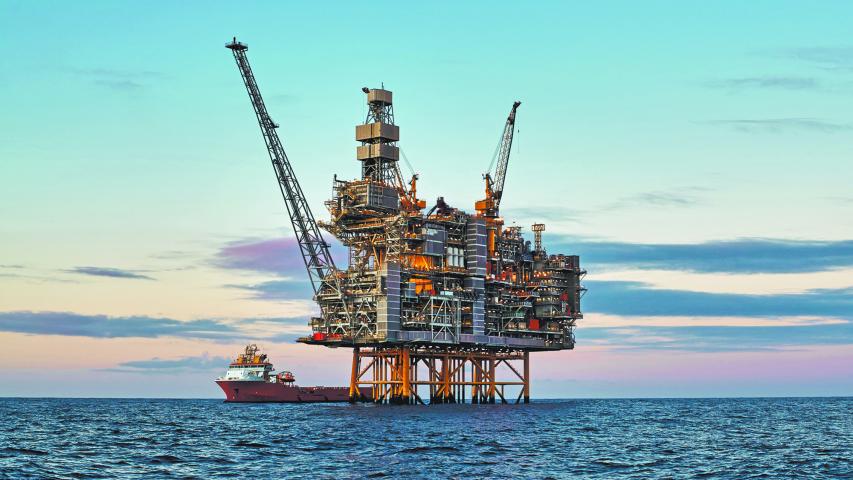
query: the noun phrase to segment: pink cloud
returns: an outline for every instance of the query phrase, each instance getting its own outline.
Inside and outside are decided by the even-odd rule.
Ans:
[[[297,240],[293,237],[282,237],[273,239],[257,240],[242,240],[229,243],[218,252],[214,263],[221,268],[234,269],[276,274],[280,276],[292,276],[303,275],[305,267]],[[343,265],[343,247],[336,243],[331,246],[334,259],[339,265]]]

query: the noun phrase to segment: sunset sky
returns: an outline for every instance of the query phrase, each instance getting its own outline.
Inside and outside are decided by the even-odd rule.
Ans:
[[[301,384],[346,384],[350,351],[296,345],[315,307],[263,142],[233,58],[223,45],[234,36],[249,45],[249,59],[293,165],[317,218],[329,218],[322,202],[331,196],[332,174],[351,179],[359,175],[353,131],[367,113],[361,86],[392,89],[402,151],[420,175],[418,192],[430,205],[441,195],[453,206],[471,211],[512,101],[523,101],[501,210],[508,224],[546,223],[544,242],[550,253],[578,254],[588,272],[575,350],[532,356],[533,397],[853,395],[853,43],[851,2],[501,2],[402,3],[398,2],[92,2],[2,1],[0,8],[0,175],[0,396],[92,396],[221,397],[213,380],[246,342],[259,342],[279,369],[293,370]]]

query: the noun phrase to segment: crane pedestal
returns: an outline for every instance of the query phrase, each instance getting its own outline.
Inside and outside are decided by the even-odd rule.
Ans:
[[[354,347],[350,386],[350,398],[353,403],[363,397],[362,391],[367,392],[374,403],[386,404],[487,403],[529,403],[530,393],[529,352],[520,351],[473,350],[453,347],[448,348],[400,346],[396,347]]]

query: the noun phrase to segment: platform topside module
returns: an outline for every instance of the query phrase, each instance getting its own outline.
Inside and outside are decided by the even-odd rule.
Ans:
[[[416,197],[416,176],[404,186],[399,170],[399,127],[394,124],[392,92],[382,89],[366,89],[369,112],[364,124],[356,126],[357,158],[361,163],[361,179],[349,181],[334,180],[334,197],[325,203],[332,218],[319,224],[349,248],[349,267],[340,273],[344,302],[330,287],[319,291],[317,297],[323,316],[312,320],[313,336],[302,340],[307,343],[350,345],[373,345],[385,343],[450,344],[537,350],[573,348],[573,326],[582,316],[580,306],[582,270],[577,256],[547,254],[541,243],[542,224],[533,225],[536,240],[533,246],[523,238],[520,227],[506,227],[498,212],[519,102],[514,104],[505,127],[495,178],[486,175],[486,198],[476,203],[476,213],[472,214],[450,207],[440,197],[435,206],[423,213],[425,202]]]
[[[496,392],[504,402],[503,385],[524,385],[518,399],[529,397],[528,351],[573,349],[575,321],[582,318],[580,305],[584,272],[576,255],[548,254],[542,244],[543,224],[533,224],[534,246],[522,236],[521,227],[506,227],[499,212],[520,102],[515,102],[506,121],[491,172],[485,174],[485,197],[474,205],[475,213],[468,213],[447,204],[442,197],[426,212],[426,202],[417,197],[417,174],[405,182],[400,172],[399,128],[395,123],[391,90],[362,88],[367,97],[368,113],[364,123],[355,127],[356,157],[361,165],[361,178],[350,181],[334,179],[334,196],[325,203],[331,217],[328,221],[315,221],[276,131],[278,126],[269,116],[245,54],[248,46],[235,40],[225,46],[232,51],[256,113],[320,310],[320,316],[311,319],[312,336],[298,339],[304,343],[355,348],[350,393],[353,398],[363,383],[374,385],[374,401],[421,402],[416,385],[429,386],[432,401],[463,401],[469,386],[472,401],[494,401]],[[337,268],[319,228],[329,231],[349,249],[348,267]],[[495,369],[503,361],[522,382],[497,382]],[[419,364],[429,369],[429,380],[417,380]],[[509,365],[509,361],[524,359],[524,375]],[[372,382],[361,379],[370,368],[374,369]],[[371,363],[362,369],[360,361],[369,357]]]

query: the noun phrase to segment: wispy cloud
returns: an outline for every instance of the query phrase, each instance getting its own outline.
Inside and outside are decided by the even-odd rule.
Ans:
[[[313,291],[307,278],[300,278],[298,279],[290,279],[272,280],[258,283],[243,285],[226,285],[226,287],[238,289],[250,292],[252,298],[263,300],[311,300],[313,295]]]
[[[146,87],[150,81],[158,79],[164,76],[161,72],[145,70],[127,70],[108,68],[68,68],[67,71],[73,74],[91,79],[93,84],[114,90],[121,91],[137,91]]]
[[[19,271],[24,269],[24,265],[14,264],[2,264],[0,267],[0,277],[5,277],[7,278],[12,277],[25,277]]]
[[[526,222],[533,223],[542,221],[553,222],[566,222],[583,223],[582,217],[584,216],[585,212],[560,206],[540,205],[542,206],[524,206],[502,208],[501,212],[509,218],[513,218],[521,222]]]
[[[587,240],[568,237],[549,237],[547,244],[555,251],[565,251],[578,252],[584,265],[622,267],[714,273],[793,273],[814,272],[853,267],[853,240],[835,241],[803,241],[772,239],[742,239],[685,244],[643,244]]]
[[[713,273],[793,273],[814,272],[853,267],[853,240],[833,241],[813,241],[751,238],[686,244],[652,244],[602,241],[566,236],[550,235],[546,234],[546,244],[554,251],[575,252],[586,266],[606,266]],[[216,265],[225,268],[277,274],[275,280],[247,285],[227,285],[232,288],[239,288],[256,292],[259,298],[281,299],[296,298],[310,298],[310,287],[305,281],[304,267],[295,240],[283,238],[230,244],[219,252],[214,260]],[[684,197],[649,194],[639,194],[634,200],[667,205],[688,205],[693,201],[686,193]]]
[[[591,281],[584,282],[589,289],[583,300],[583,311],[628,316],[726,316],[748,317],[813,316],[853,319],[853,288],[833,289],[817,289],[795,294],[774,294],[766,295],[701,292],[653,288],[641,282],[609,281]]]
[[[683,194],[678,194],[670,192],[645,192],[629,197],[628,201],[649,205],[664,206],[685,206],[697,203],[696,199],[694,197]]]
[[[116,268],[104,267],[80,266],[65,270],[65,272],[84,275],[115,278],[128,279],[135,279],[154,280],[154,278],[134,271]]]
[[[196,258],[199,256],[198,252],[195,252],[183,250],[170,250],[168,251],[164,251],[149,255],[150,258],[158,260],[187,260]]]
[[[807,63],[824,70],[839,72],[853,71],[853,46],[837,46],[833,47],[819,46],[814,46],[810,47],[804,47],[780,49],[767,52],[772,56],[796,60]]]
[[[181,321],[173,319],[138,316],[115,317],[103,315],[86,315],[67,312],[47,312],[18,311],[14,312],[0,312],[0,331],[17,333],[74,336],[98,338],[114,338],[131,337],[154,338],[168,336],[213,339],[226,339],[239,332],[233,325],[220,320],[208,319]]]
[[[708,188],[696,186],[674,188],[667,190],[657,190],[634,193],[588,209],[571,209],[564,206],[547,205],[519,207],[508,207],[502,212],[509,218],[514,218],[523,224],[544,221],[550,223],[557,223],[570,222],[576,224],[584,224],[588,217],[606,212],[643,208],[675,208],[690,207],[702,203],[702,192],[708,192]]]
[[[131,79],[148,78],[159,78],[164,76],[162,72],[146,70],[128,70],[109,68],[71,68],[67,70],[78,75],[103,78]]]
[[[248,239],[228,243],[218,251],[212,263],[219,268],[242,270],[263,273],[268,273],[283,277],[291,277],[306,278],[305,267],[300,248],[295,238],[291,237],[283,237],[268,239]],[[326,238],[331,244],[331,251],[336,261],[342,263],[346,257],[345,248],[336,241]]]
[[[281,275],[288,275],[305,268],[299,247],[295,238],[289,237],[285,238],[263,239],[254,239],[231,242],[220,249],[214,260],[214,264],[221,268],[243,270]]]
[[[143,84],[132,80],[96,80],[93,82],[97,85],[109,88],[114,90],[133,91],[139,90],[145,87]]]
[[[11,311],[13,312],[0,312],[0,332],[6,332],[39,335],[55,335],[98,338],[145,338],[178,337],[231,342],[237,340],[253,339],[282,340],[291,340],[297,336],[289,331],[302,326],[307,331],[308,320],[304,317],[233,319],[201,319],[182,321],[177,319],[142,316],[124,316],[88,315],[66,312]]]
[[[205,353],[199,356],[182,357],[175,359],[163,359],[156,357],[145,360],[141,360],[129,361],[121,363],[116,368],[104,369],[108,371],[126,373],[168,373],[205,371],[218,370],[224,369],[232,360],[227,357],[222,357],[212,356]]]
[[[266,239],[249,239],[229,243],[219,250],[212,261],[213,265],[219,268],[271,275],[273,279],[246,284],[226,284],[226,288],[238,289],[247,292],[252,299],[275,301],[302,300],[312,300],[313,292],[307,276],[301,251],[297,242],[293,237]],[[346,266],[345,248],[336,241],[330,248],[338,266]]]
[[[695,193],[703,189],[697,188],[682,189],[667,191],[656,191],[642,192],[627,196],[605,205],[596,211],[600,211],[621,210],[629,208],[654,207],[666,208],[667,207],[684,207],[696,205],[700,201]]]
[[[835,317],[807,316],[677,316],[673,315],[663,316],[629,316],[594,313],[586,313],[582,323],[583,328],[626,328],[649,327],[771,327],[778,328],[845,324],[851,321]]]
[[[830,196],[826,197],[823,197],[828,200],[829,200],[834,203],[849,204],[853,205],[853,196]]]
[[[853,125],[846,123],[839,123],[813,118],[777,118],[775,119],[730,119],[703,121],[695,123],[727,127],[743,133],[781,133],[793,131],[813,132],[822,133],[838,133],[847,132],[853,130]]]
[[[798,90],[817,90],[821,89],[821,84],[817,79],[809,77],[783,76],[758,76],[754,77],[747,77],[723,79],[708,81],[705,85],[710,88],[722,89],[734,92],[750,89]]]
[[[853,323],[834,323],[830,324],[777,327],[718,327],[696,326],[672,327],[640,326],[629,328],[578,328],[576,334],[579,344],[588,343],[595,345],[605,345],[618,349],[667,351],[668,350],[699,352],[783,350],[808,345],[840,345],[853,344]]]

